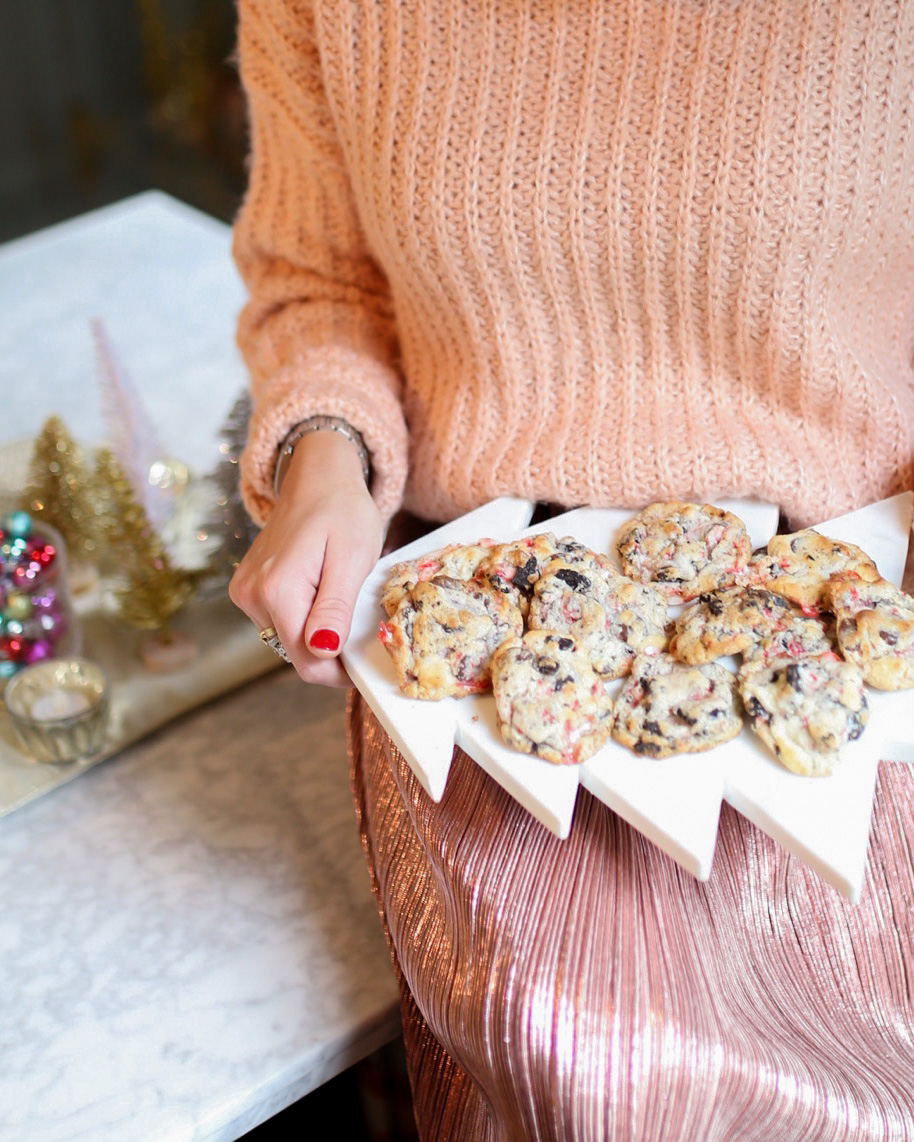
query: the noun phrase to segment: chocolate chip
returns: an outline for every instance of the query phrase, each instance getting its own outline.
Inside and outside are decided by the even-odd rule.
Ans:
[[[564,568],[556,572],[555,577],[564,583],[573,590],[585,590],[591,588],[591,580],[586,576],[569,568]]]
[[[763,721],[770,721],[771,715],[769,711],[764,707],[757,697],[751,696],[746,703],[746,708],[747,712],[751,717],[759,719]]]
[[[687,725],[691,726],[696,724],[698,719],[689,715],[681,708],[678,708],[673,711],[675,716]]]
[[[744,603],[751,603],[761,609],[790,610],[792,605],[787,599],[763,588],[747,587],[744,593]]]
[[[635,753],[642,754],[655,755],[660,754],[661,748],[661,744],[642,740],[638,740],[633,747]]]
[[[898,638],[896,633],[884,630],[879,630],[879,636],[887,645],[892,646],[896,645]]]
[[[799,665],[795,663],[791,663],[786,667],[785,676],[787,683],[794,689],[798,691],[802,690],[802,674]]]
[[[493,573],[486,577],[490,585],[499,592],[504,595],[510,595],[512,590],[512,584],[505,579],[501,574]]]
[[[662,730],[660,724],[654,720],[649,720],[644,722],[644,728],[645,732],[659,736],[662,736]]]
[[[534,577],[538,577],[539,569],[539,564],[536,556],[530,556],[525,564],[515,572],[513,583],[516,588],[524,593],[528,593],[532,590],[532,585],[531,581]]]
[[[848,721],[848,738],[852,741],[858,739],[861,735],[865,727],[864,723],[861,718],[862,711],[853,713]]]
[[[548,676],[558,673],[559,665],[556,660],[543,657],[539,657],[536,661],[536,668],[541,675]]]

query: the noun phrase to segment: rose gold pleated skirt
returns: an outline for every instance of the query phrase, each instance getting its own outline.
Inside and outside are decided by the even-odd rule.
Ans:
[[[362,836],[402,991],[404,1031],[417,1120],[423,1140],[654,1140],[662,1142],[914,1140],[914,776],[906,764],[881,765],[866,881],[861,902],[855,907],[728,806],[724,806],[712,877],[702,884],[582,789],[569,839],[558,841],[459,750],[441,803],[434,804],[355,691],[349,713],[353,785]]]

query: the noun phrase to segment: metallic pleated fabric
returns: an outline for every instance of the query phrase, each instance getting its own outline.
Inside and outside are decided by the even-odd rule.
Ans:
[[[433,804],[363,701],[353,692],[349,713],[353,786],[366,855],[402,987],[404,1031],[420,1136],[425,1140],[601,1140],[821,1142],[914,1139],[914,775],[906,764],[881,765],[864,891],[855,907],[731,808],[724,805],[712,877],[701,884],[582,788],[570,837],[558,841],[458,749],[442,802]]]

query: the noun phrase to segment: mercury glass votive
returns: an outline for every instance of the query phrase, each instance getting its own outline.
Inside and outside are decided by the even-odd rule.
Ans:
[[[47,660],[24,667],[7,683],[4,700],[9,718],[23,750],[28,756],[40,762],[67,763],[91,756],[101,749],[107,725],[109,708],[109,685],[107,675],[99,665],[89,660],[75,657]]]

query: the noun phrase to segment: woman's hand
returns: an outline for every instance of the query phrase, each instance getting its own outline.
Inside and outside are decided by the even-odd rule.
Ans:
[[[299,440],[287,469],[274,511],[237,569],[228,587],[231,599],[259,629],[273,626],[297,671],[306,682],[346,686],[349,680],[337,657],[348,638],[353,610],[359,589],[379,558],[383,540],[383,522],[365,485],[358,454],[352,443],[335,432],[315,432]]]

